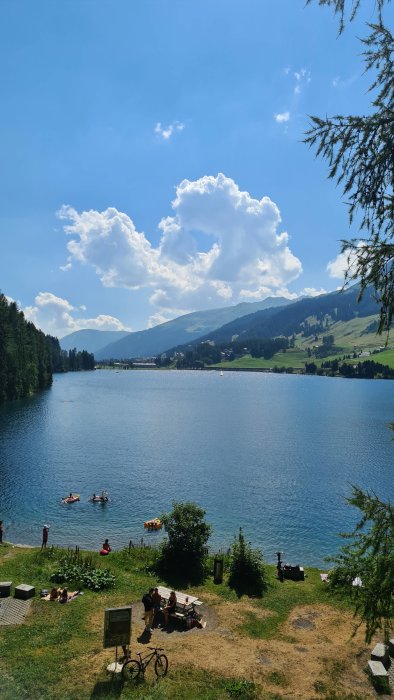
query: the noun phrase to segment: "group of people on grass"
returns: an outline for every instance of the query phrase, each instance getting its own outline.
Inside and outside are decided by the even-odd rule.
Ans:
[[[142,600],[144,607],[145,630],[149,632],[153,632],[152,628],[155,618],[157,619],[161,611],[164,618],[164,626],[168,626],[169,615],[175,611],[177,600],[175,591],[172,591],[167,603],[163,608],[161,608],[162,598],[157,587],[155,588],[151,588],[143,595]],[[160,627],[160,622],[156,624]]]
[[[70,594],[67,588],[59,588],[53,587],[49,594],[43,595],[42,594],[47,592],[43,591],[40,596],[46,600],[54,602],[58,602],[64,604],[76,597],[80,591],[76,591],[71,593]]]
[[[161,595],[157,587],[151,588],[143,595],[142,600],[144,608],[145,631],[151,633],[153,630],[153,624],[156,623],[157,627],[167,627],[168,625],[170,616],[176,612],[177,600],[175,591],[171,591],[170,595],[167,602]],[[189,627],[197,626],[201,627],[203,626],[200,620],[200,615],[197,613],[193,604],[188,607],[186,621],[190,622]],[[162,602],[164,602],[164,606],[162,608]],[[163,624],[159,621],[163,619]]]
[[[168,626],[170,616],[176,611],[177,602],[176,591],[171,591],[168,601],[162,597],[157,587],[155,588],[151,587],[142,597],[142,601],[144,608],[145,633],[151,634],[153,631],[153,624],[164,629]],[[186,620],[188,628],[196,627],[203,628],[204,626],[201,621],[201,617],[195,609],[194,603],[188,607]],[[130,652],[126,645],[122,645],[124,656],[124,660],[130,659]],[[164,601],[164,607],[161,606]]]

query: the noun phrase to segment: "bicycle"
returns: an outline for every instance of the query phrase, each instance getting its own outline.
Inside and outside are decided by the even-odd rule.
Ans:
[[[161,678],[166,675],[168,668],[168,660],[167,656],[163,654],[158,653],[164,649],[160,648],[148,647],[152,651],[142,658],[142,652],[137,652],[138,659],[130,659],[124,663],[122,670],[122,675],[123,679],[137,680],[141,674],[144,675],[147,667],[154,657],[155,659],[154,669],[157,677]]]

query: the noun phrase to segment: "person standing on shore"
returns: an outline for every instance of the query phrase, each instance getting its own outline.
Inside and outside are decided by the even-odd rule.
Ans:
[[[153,592],[151,598],[152,596],[154,614],[153,617],[153,622],[157,622],[155,623],[158,624],[159,616],[159,614],[161,610],[161,601],[162,599],[157,587],[156,587]]]
[[[154,589],[150,588],[148,592],[143,595],[142,600],[144,607],[145,630],[148,632],[152,632],[152,627],[154,611],[153,609],[154,605],[153,603],[152,596]]]
[[[4,533],[3,525],[3,521],[0,521],[0,544],[4,543],[3,542],[3,531]]]
[[[41,550],[43,550],[47,546],[49,530],[49,525],[44,525],[42,535],[42,541]]]

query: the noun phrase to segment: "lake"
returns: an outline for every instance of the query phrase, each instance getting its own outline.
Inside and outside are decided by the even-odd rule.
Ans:
[[[142,522],[170,509],[173,500],[194,500],[206,510],[206,520],[213,525],[211,548],[227,548],[241,525],[248,540],[262,548],[267,561],[274,562],[277,549],[283,551],[286,562],[322,566],[324,557],[335,552],[342,542],[336,533],[351,530],[359,513],[343,501],[353,483],[376,493],[384,499],[393,499],[393,434],[387,425],[394,420],[393,383],[381,380],[347,380],[322,377],[260,373],[178,371],[101,371],[55,375],[53,387],[40,395],[0,407],[0,517],[5,522],[5,540],[39,545],[43,523],[50,523],[49,544],[98,549],[106,536],[116,549],[128,544],[129,540],[157,543],[163,533],[147,533]],[[107,505],[89,503],[90,494],[106,489],[111,499]],[[60,499],[71,491],[81,493],[81,501],[67,506]]]

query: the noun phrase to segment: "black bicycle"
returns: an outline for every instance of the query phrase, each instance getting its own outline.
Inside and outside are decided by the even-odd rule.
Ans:
[[[141,652],[137,652],[138,659],[131,659],[125,662],[122,669],[122,676],[124,679],[137,680],[141,674],[144,675],[147,667],[154,657],[155,659],[154,669],[157,677],[162,678],[167,674],[168,666],[168,657],[164,654],[160,654],[159,652],[164,650],[161,648],[147,647],[151,650],[147,655],[143,657]]]

